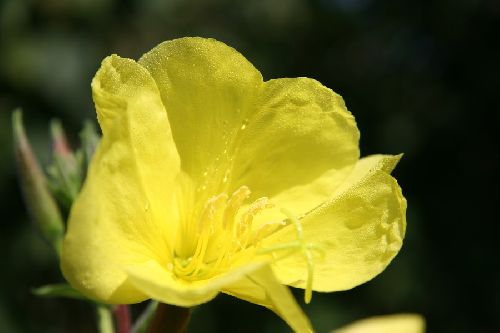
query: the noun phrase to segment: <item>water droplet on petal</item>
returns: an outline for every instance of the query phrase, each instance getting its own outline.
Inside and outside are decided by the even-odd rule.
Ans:
[[[225,183],[229,180],[230,172],[229,168],[227,171],[226,169],[226,171],[223,178],[222,182]]]
[[[243,130],[245,130],[247,126],[248,122],[248,119],[245,119],[243,122],[243,123],[240,129]]]

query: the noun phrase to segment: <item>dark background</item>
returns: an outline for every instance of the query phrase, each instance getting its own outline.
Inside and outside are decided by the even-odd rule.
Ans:
[[[87,304],[71,300],[38,298],[30,294],[31,287],[62,281],[54,255],[33,229],[27,217],[15,176],[10,123],[11,109],[22,106],[28,131],[39,158],[47,164],[49,153],[48,121],[56,116],[62,120],[73,143],[78,144],[78,132],[84,119],[95,119],[91,97],[90,82],[102,59],[112,53],[136,59],[161,41],[184,36],[214,37],[236,48],[261,70],[265,79],[304,76],[315,78],[342,95],[356,118],[362,134],[362,154],[404,152],[405,156],[395,172],[409,203],[407,235],[403,249],[386,271],[374,280],[351,291],[314,295],[312,303],[304,307],[320,333],[354,320],[373,315],[415,311],[426,316],[429,332],[500,332],[499,256],[498,247],[498,173],[499,162],[498,117],[500,1],[458,0],[453,1],[287,0],[242,1],[226,0],[185,1],[177,0],[104,0],[0,0],[0,217],[1,223],[0,332],[95,332],[93,308]],[[286,326],[270,312],[255,305],[220,295],[216,300],[194,310],[191,332],[266,332],[287,331]]]

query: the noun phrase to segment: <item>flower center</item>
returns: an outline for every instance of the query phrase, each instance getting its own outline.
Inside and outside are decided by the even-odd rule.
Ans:
[[[229,197],[225,192],[209,198],[199,214],[194,218],[185,219],[181,224],[172,260],[167,266],[177,277],[184,280],[191,281],[207,279],[227,271],[232,267],[249,262],[257,255],[267,255],[272,257],[273,261],[277,261],[296,253],[301,253],[307,265],[307,278],[304,297],[307,304],[311,301],[315,254],[325,256],[321,244],[305,241],[301,221],[287,209],[280,210],[289,218],[266,222],[257,228],[251,226],[255,216],[264,210],[275,207],[267,197],[261,197],[248,205],[244,205],[251,193],[247,186],[241,186]],[[293,224],[297,236],[296,240],[267,247],[260,246],[261,241],[268,236],[289,224]]]
[[[224,272],[232,265],[249,260],[255,255],[255,247],[260,240],[287,223],[280,221],[268,224],[256,230],[252,229],[252,222],[255,216],[264,209],[272,208],[273,206],[267,197],[262,197],[256,200],[241,211],[251,192],[247,186],[241,186],[229,197],[225,192],[212,197],[207,200],[205,205],[197,217],[185,220],[181,225],[181,230],[178,234],[173,261],[167,266],[176,276],[185,280],[199,280],[209,278]]]

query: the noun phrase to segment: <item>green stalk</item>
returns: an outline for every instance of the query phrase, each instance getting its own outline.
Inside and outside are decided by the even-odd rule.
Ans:
[[[113,319],[111,311],[109,307],[105,305],[101,304],[97,304],[96,306],[97,318],[98,332],[101,333],[114,333]]]

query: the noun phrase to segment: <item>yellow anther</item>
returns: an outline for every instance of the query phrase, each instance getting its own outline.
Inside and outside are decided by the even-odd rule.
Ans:
[[[279,221],[274,221],[268,222],[262,225],[255,231],[254,232],[252,238],[252,243],[257,244],[263,239],[275,232],[280,228],[286,226],[286,222],[281,220]]]
[[[255,201],[249,206],[247,210],[241,217],[240,223],[239,223],[237,231],[237,236],[239,237],[245,233],[245,232],[251,228],[252,222],[254,217],[260,212],[265,209],[274,207],[267,197],[261,197]]]
[[[235,216],[241,206],[246,199],[250,196],[251,192],[247,186],[242,186],[236,190],[231,196],[227,202],[226,208],[224,212],[224,225],[223,223],[224,228],[229,228],[233,224]]]
[[[221,215],[226,204],[228,197],[226,193],[222,193],[218,195],[209,199],[206,204],[202,212],[201,217],[199,221],[199,231],[205,230],[209,226],[212,233],[217,226],[217,222],[223,217]]]

